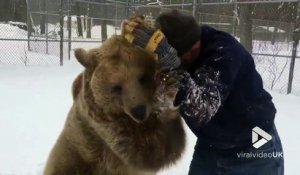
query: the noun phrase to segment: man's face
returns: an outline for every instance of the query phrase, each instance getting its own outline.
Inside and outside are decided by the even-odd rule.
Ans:
[[[184,68],[188,68],[191,67],[198,57],[199,57],[200,53],[200,41],[198,41],[192,46],[193,47],[181,56],[182,65]]]

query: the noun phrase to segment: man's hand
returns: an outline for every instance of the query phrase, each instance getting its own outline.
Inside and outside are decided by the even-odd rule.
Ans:
[[[179,67],[181,63],[180,59],[177,55],[177,51],[170,45],[168,43],[166,38],[162,32],[158,29],[156,30],[150,27],[147,22],[146,23],[142,17],[136,17],[134,18],[133,18],[129,21],[124,21],[122,25],[122,33],[123,35],[128,41],[149,51],[157,54],[159,58],[159,68],[162,69],[174,69]]]

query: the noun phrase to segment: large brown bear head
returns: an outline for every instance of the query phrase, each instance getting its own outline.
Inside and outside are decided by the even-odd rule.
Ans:
[[[102,44],[101,48],[94,49],[87,51],[80,49],[75,50],[75,56],[80,63],[85,67],[85,74],[86,78],[84,78],[87,82],[96,105],[101,108],[106,115],[115,116],[128,116],[137,122],[141,122],[147,119],[151,112],[153,101],[153,96],[156,87],[155,82],[155,67],[156,65],[155,56],[145,50],[131,44],[121,36],[113,36]]]

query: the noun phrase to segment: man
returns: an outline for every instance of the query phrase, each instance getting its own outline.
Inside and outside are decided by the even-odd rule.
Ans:
[[[189,171],[189,175],[284,175],[283,157],[275,155],[283,150],[274,123],[276,110],[273,104],[271,95],[263,89],[263,84],[260,74],[256,71],[253,58],[239,42],[229,34],[214,29],[208,26],[199,26],[193,17],[182,14],[177,11],[172,11],[160,15],[156,21],[158,30],[152,30],[141,25],[137,21],[131,26],[132,38],[133,43],[154,52],[158,55],[160,66],[165,69],[169,69],[175,72],[179,78],[180,84],[174,104],[179,106],[180,112],[187,125],[198,138]],[[254,127],[258,127],[272,136],[271,140],[259,148],[253,148],[251,138],[251,132]],[[259,153],[269,156],[258,157]],[[253,156],[245,156],[246,152]]]

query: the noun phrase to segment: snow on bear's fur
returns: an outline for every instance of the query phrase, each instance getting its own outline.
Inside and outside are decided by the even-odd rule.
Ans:
[[[185,135],[181,119],[177,110],[164,103],[164,99],[174,96],[173,88],[169,88],[162,83],[157,83],[156,62],[153,55],[138,47],[134,46],[129,43],[121,36],[113,36],[104,43],[101,47],[88,51],[81,49],[76,49],[75,54],[76,58],[86,69],[74,80],[72,92],[74,101],[68,116],[63,130],[49,156],[46,167],[44,171],[44,175],[153,175],[161,169],[170,165],[180,158],[185,145]]]

